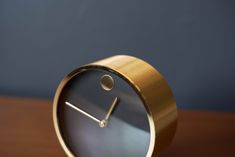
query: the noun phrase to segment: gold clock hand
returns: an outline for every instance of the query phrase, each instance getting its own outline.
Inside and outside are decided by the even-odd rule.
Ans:
[[[77,111],[78,111],[86,116],[90,118],[98,123],[99,123],[100,126],[101,122],[101,121],[95,117],[88,113],[79,108],[72,104],[68,102],[65,102],[65,104]]]
[[[104,120],[107,122],[111,114],[116,106],[118,101],[118,97],[115,97],[115,98],[112,103],[111,106],[108,111],[106,115]]]

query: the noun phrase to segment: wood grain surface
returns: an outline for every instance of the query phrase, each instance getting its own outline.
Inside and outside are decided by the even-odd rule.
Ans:
[[[0,157],[66,157],[66,156],[59,144],[54,131],[52,117],[52,102],[48,100],[44,100],[24,98],[0,97]],[[172,143],[165,151],[160,154],[160,157],[231,157],[235,156],[235,114],[233,113],[210,112],[202,111],[197,111],[179,110],[179,117],[178,128],[174,139]]]

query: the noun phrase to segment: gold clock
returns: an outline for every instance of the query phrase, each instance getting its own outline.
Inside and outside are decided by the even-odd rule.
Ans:
[[[123,55],[118,55],[85,65],[73,71],[65,77],[59,85],[54,98],[53,107],[53,117],[55,130],[61,144],[67,155],[71,157],[153,157],[158,155],[159,151],[166,147],[171,141],[175,133],[177,122],[177,111],[175,99],[166,81],[158,71],[149,64],[142,60],[135,57]]]

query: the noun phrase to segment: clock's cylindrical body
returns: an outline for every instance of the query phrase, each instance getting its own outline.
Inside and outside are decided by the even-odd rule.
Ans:
[[[119,55],[121,56],[116,56],[112,57],[93,63],[87,66],[97,66],[105,68],[112,70],[122,77],[127,80],[131,86],[133,86],[136,91],[141,98],[149,114],[151,134],[151,140],[150,147],[154,147],[151,149],[155,150],[154,155],[169,145],[173,138],[176,130],[177,124],[177,113],[176,102],[172,92],[168,84],[161,74],[153,67],[149,64],[142,60],[131,56]]]
[[[100,69],[114,74],[126,81],[134,90],[137,94],[141,100],[146,110],[150,131],[150,140],[148,152],[146,157],[152,157],[157,155],[159,151],[166,147],[170,143],[174,136],[177,124],[177,112],[175,99],[173,95],[171,90],[166,81],[160,73],[154,68],[149,64],[142,60],[131,56],[120,55],[108,58],[89,64],[83,66],[75,70],[71,73],[62,81],[57,90],[54,101],[53,114],[54,122],[57,135],[63,147],[68,155],[72,154],[64,141],[60,128],[58,117],[58,106],[59,98],[64,87],[74,76],[84,71],[94,69]]]

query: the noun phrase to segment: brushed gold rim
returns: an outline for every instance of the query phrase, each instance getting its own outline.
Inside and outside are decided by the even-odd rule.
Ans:
[[[107,65],[106,66],[105,60],[108,60],[109,58],[106,59],[104,59],[104,64],[102,64],[98,63],[103,61],[103,60],[93,63],[82,66],[81,67],[76,69],[69,74],[62,80],[57,89],[56,92],[53,103],[53,120],[56,133],[60,143],[68,156],[73,157],[75,157],[71,150],[67,146],[64,140],[60,131],[58,120],[57,110],[58,108],[58,102],[61,93],[66,84],[74,77],[85,71],[90,70],[98,70],[100,69],[108,71],[118,76],[128,83],[132,88],[138,95],[143,103],[146,110],[150,128],[150,141],[148,151],[146,157],[151,157],[157,155],[159,151],[158,148],[159,142],[157,142],[157,136],[160,131],[158,133],[156,130],[158,123],[157,125],[158,120],[156,120],[156,116],[158,119],[158,116],[154,113],[153,115],[150,109],[144,94],[139,87],[133,80],[123,73],[122,72]],[[145,64],[147,64],[144,66],[150,66],[154,69],[157,70],[144,61],[134,57],[130,56],[122,56],[125,57],[130,57],[139,61],[141,61]],[[174,130],[169,133],[170,136],[172,136],[171,133],[176,131]],[[174,126],[174,124],[172,129],[176,129],[176,125]],[[111,58],[120,57],[118,56],[113,56],[115,57],[111,57]],[[173,112],[175,112],[176,108],[174,109],[173,107]],[[172,118],[176,121],[175,117]],[[167,89],[169,88],[167,85]],[[173,137],[169,137],[169,138],[173,138]]]

